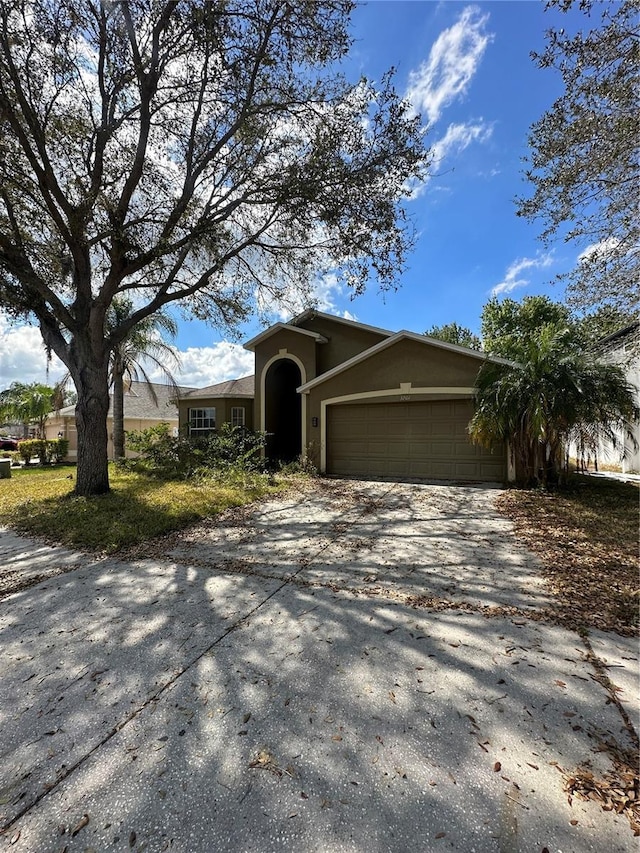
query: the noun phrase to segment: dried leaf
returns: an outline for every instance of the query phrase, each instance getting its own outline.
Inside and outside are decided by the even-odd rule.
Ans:
[[[129,838],[129,848],[133,848],[136,842],[136,832],[132,830],[130,833]]]
[[[251,712],[247,712],[243,717],[243,724],[246,724],[249,720],[251,717]]]
[[[493,768],[494,772],[499,772],[501,769],[501,763],[498,761],[497,760],[494,764]]]
[[[74,837],[89,823],[90,819],[88,814],[84,814],[70,834]]]
[[[21,831],[19,830],[14,833],[10,840],[10,844],[15,844],[19,840],[21,835]]]
[[[435,835],[435,839],[441,839],[445,837],[447,833],[445,832],[439,832]]]

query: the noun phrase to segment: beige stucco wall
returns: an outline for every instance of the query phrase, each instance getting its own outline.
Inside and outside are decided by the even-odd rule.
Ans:
[[[254,430],[254,400],[247,398],[219,398],[208,398],[200,397],[191,399],[181,399],[178,404],[179,410],[179,425],[181,432],[188,435],[188,427],[189,419],[188,412],[190,408],[205,408],[214,407],[216,411],[216,425],[226,422],[231,422],[231,410],[235,407],[241,407],[245,409],[245,427],[250,430]]]
[[[482,360],[409,339],[403,339],[319,384],[308,393],[306,410],[307,420],[307,454],[314,464],[320,465],[323,436],[323,401],[378,392],[394,392],[370,399],[389,402],[415,401],[425,399],[451,399],[461,397],[470,397]]]
[[[277,332],[256,346],[255,355],[255,428],[260,431],[265,429],[263,399],[265,377],[269,366],[281,358],[290,358],[300,367],[303,383],[316,377],[316,349],[326,345],[316,343],[314,338],[284,329]]]
[[[316,375],[320,375],[341,364],[385,339],[385,335],[365,329],[349,325],[320,316],[314,316],[300,324],[300,328],[304,328],[322,335],[327,339],[327,343],[317,345]],[[314,377],[309,376],[307,381]]]

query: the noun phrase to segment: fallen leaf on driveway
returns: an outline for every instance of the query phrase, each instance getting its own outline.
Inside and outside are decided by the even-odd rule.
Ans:
[[[80,820],[71,833],[72,837],[74,837],[89,823],[90,819],[88,814],[84,814]]]

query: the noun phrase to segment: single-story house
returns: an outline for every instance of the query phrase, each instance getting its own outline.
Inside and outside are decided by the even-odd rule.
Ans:
[[[473,412],[474,383],[484,361],[510,362],[404,330],[398,333],[309,309],[288,322],[277,323],[244,344],[255,356],[255,377],[248,377],[186,394],[180,401],[180,422],[193,432],[239,416],[231,414],[244,405],[246,426],[267,433],[267,457],[288,462],[302,455],[308,458],[320,472],[338,476],[442,479],[463,481],[500,482],[515,478],[506,445],[491,451],[471,444],[467,428]]]
[[[194,389],[190,387],[174,387],[163,384],[134,382],[125,387],[124,400],[124,432],[143,430],[166,422],[177,433],[179,421],[176,397]],[[69,441],[68,460],[75,461],[77,457],[77,435],[75,419],[75,406],[70,405],[52,414],[46,422],[46,438],[51,439],[62,437]],[[114,459],[113,436],[112,395],[107,423],[108,435],[108,459]],[[127,457],[137,455],[125,450]]]
[[[180,432],[192,437],[205,435],[218,427],[225,422],[251,430],[255,430],[254,417],[254,376],[250,375],[237,379],[219,383],[199,389],[191,390],[182,394],[178,402]]]

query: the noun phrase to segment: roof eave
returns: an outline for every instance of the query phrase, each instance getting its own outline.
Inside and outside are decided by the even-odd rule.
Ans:
[[[423,335],[405,330],[401,330],[390,337],[365,350],[343,363],[302,385],[297,388],[298,393],[307,393],[313,388],[341,373],[353,366],[367,359],[403,339],[413,340],[419,343],[431,345],[480,360],[485,363],[487,362],[501,364],[512,367],[518,367],[518,363],[496,356],[492,356],[480,351],[473,350]]]
[[[254,352],[257,345],[280,331],[285,330],[304,335],[313,338],[318,343],[327,343],[328,339],[321,334],[304,329],[301,329],[288,323],[282,323],[280,322],[270,327],[258,335],[243,344],[244,349]]]
[[[294,326],[308,319],[312,319],[318,317],[368,331],[390,337],[394,335],[393,331],[379,327],[374,326],[323,312],[318,310],[311,309],[307,309],[290,320],[288,323]]]

